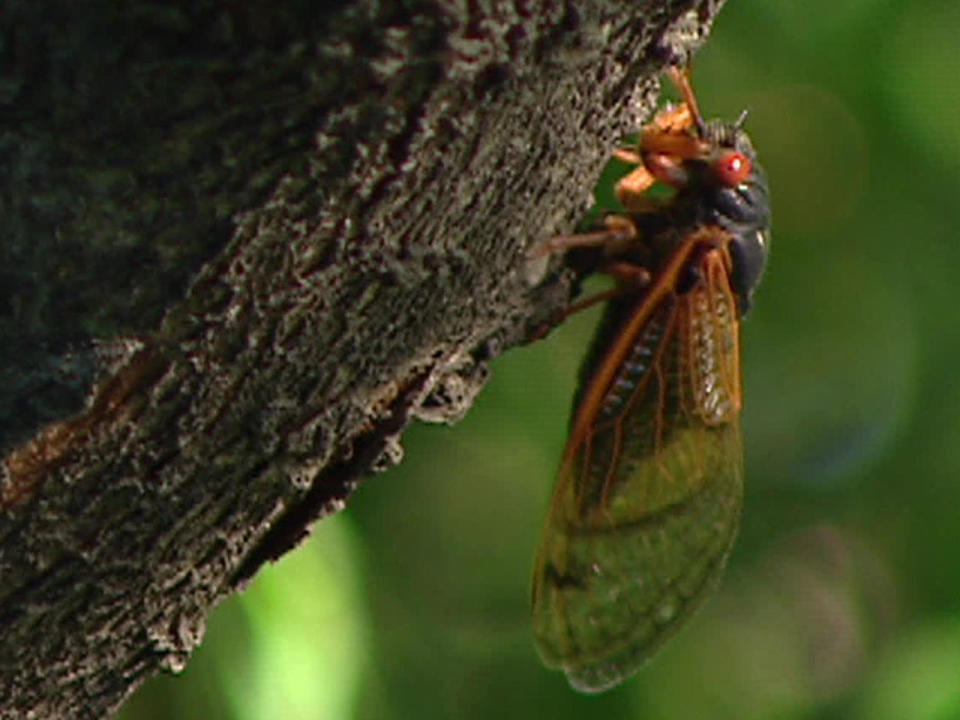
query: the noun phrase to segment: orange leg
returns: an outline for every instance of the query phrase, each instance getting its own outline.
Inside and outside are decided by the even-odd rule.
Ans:
[[[597,304],[646,286],[651,281],[651,274],[644,268],[635,264],[621,261],[608,263],[599,270],[614,277],[617,282],[617,286],[608,290],[600,292],[578,301],[560,312],[531,334],[530,341],[542,339],[555,327],[573,315]]]
[[[624,148],[617,148],[612,153],[613,157],[623,162],[630,164],[639,165],[643,164],[642,156],[636,151]]]
[[[668,107],[658,112],[651,123],[647,127],[650,129],[669,134],[677,134],[684,133],[692,127],[694,122],[694,117],[690,109],[686,104],[675,107]]]
[[[647,269],[635,263],[622,260],[608,260],[597,271],[610,275],[617,282],[616,287],[595,294],[577,302],[565,309],[536,330],[531,336],[530,341],[542,339],[553,328],[572,315],[589,308],[599,303],[646,286],[650,283],[652,276]],[[594,246],[593,235],[601,235],[604,231],[600,233],[568,236],[563,237],[569,240],[591,238],[586,246]],[[621,216],[611,216],[607,219],[617,222],[630,220]],[[570,243],[567,247],[585,246]]]
[[[533,246],[527,255],[533,259],[558,252],[566,251],[574,248],[611,246],[615,248],[619,245],[631,243],[637,236],[637,229],[629,217],[617,215],[609,215],[604,220],[605,229],[587,233],[555,236]]]
[[[650,124],[644,127],[638,147],[617,149],[613,154],[616,159],[639,166],[616,183],[615,196],[630,213],[644,213],[655,212],[662,208],[662,204],[645,197],[645,193],[654,182],[659,180],[675,187],[684,186],[688,180],[687,174],[683,169],[684,161],[703,155],[708,148],[704,142],[690,132],[698,115],[695,105],[684,104],[678,107],[668,108],[658,113]]]
[[[652,185],[657,180],[644,164],[640,165],[617,182],[614,189],[615,195],[622,205],[631,213],[642,213],[655,211],[660,204],[646,196],[646,192]]]
[[[621,260],[611,260],[602,266],[599,271],[613,277],[618,284],[617,293],[633,291],[648,285],[651,280],[651,274],[647,269],[633,262]]]
[[[666,133],[655,130],[645,130],[641,139],[640,148],[642,157],[652,153],[675,156],[684,159],[690,159],[703,155],[709,148],[704,141],[685,133],[678,134],[674,133]]]
[[[683,96],[685,104],[689,110],[692,116],[692,120],[699,134],[703,136],[703,130],[705,125],[699,110],[695,95],[692,88],[688,69],[674,66],[668,70],[668,74],[672,81],[677,87]]]
[[[685,186],[689,180],[689,173],[682,160],[678,160],[675,156],[656,153],[652,153],[645,156],[645,164],[650,174],[660,181],[677,188]]]

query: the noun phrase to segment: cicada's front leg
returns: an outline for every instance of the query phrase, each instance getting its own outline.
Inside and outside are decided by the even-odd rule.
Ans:
[[[617,149],[613,157],[637,167],[617,182],[614,191],[621,204],[632,214],[647,214],[661,210],[664,203],[646,196],[647,191],[658,180],[676,187],[682,187],[688,180],[684,165],[685,161],[703,152],[703,142],[689,131],[695,126],[695,115],[686,104],[662,110],[641,132],[640,139],[636,147]]]

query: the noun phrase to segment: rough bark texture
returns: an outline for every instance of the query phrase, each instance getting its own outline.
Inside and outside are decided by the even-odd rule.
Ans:
[[[104,717],[158,668],[180,669],[201,638],[206,614],[261,566],[296,544],[316,517],[339,508],[361,476],[398,460],[398,437],[411,418],[451,422],[463,414],[485,381],[487,360],[526,338],[570,298],[571,274],[554,270],[533,288],[523,254],[531,242],[572,228],[615,141],[649,114],[664,63],[681,60],[699,44],[722,0],[451,1],[219,3],[7,0],[0,9],[0,178],[4,224],[0,258],[0,440],[6,452],[0,479],[0,717]]]

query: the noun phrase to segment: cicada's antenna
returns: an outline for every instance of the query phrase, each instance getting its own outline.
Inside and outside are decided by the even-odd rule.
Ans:
[[[671,66],[668,71],[669,76],[680,92],[691,114],[698,133],[702,138],[705,133],[705,124],[697,103],[690,80],[688,68],[681,68],[677,66]]]
[[[749,114],[749,110],[744,109],[741,113],[736,121],[733,126],[736,131],[742,130],[743,126],[744,126]]]

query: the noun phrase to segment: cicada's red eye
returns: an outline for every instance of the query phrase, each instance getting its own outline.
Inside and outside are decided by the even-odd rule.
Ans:
[[[750,160],[743,153],[736,151],[727,151],[719,155],[712,163],[713,171],[717,179],[721,184],[733,187],[743,182],[749,177],[751,170]]]

